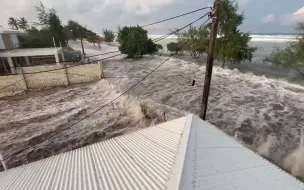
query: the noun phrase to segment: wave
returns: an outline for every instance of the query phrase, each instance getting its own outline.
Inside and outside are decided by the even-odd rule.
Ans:
[[[257,41],[274,42],[290,42],[297,41],[296,36],[297,35],[250,35],[252,39],[251,40],[252,42]],[[164,36],[162,35],[149,35],[149,37],[153,39],[158,38]],[[169,39],[176,39],[177,37],[176,35],[172,35],[167,38]]]

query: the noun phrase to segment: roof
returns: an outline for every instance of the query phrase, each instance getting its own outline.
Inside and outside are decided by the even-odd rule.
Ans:
[[[0,28],[0,34],[5,33],[14,33],[18,34],[22,32],[18,30],[8,29],[1,27]]]
[[[58,48],[51,47],[53,48],[36,48],[20,49],[16,49],[10,50],[0,51],[0,57],[16,57],[31,56],[35,56],[50,55],[54,55],[62,51],[62,47]]]
[[[290,189],[304,189],[304,184],[240,144],[210,124],[201,120],[195,116],[191,115],[179,119],[137,131],[55,156],[0,173],[0,189],[100,189],[201,189]]]

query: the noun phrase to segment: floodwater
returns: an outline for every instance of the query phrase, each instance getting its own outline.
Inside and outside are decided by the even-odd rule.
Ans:
[[[102,62],[106,79],[96,83],[74,86],[66,88],[58,88],[0,101],[0,113],[2,117],[0,123],[0,147],[5,157],[16,151],[35,144],[40,144],[36,148],[27,150],[7,161],[11,167],[70,150],[131,131],[135,129],[174,119],[191,113],[198,114],[200,110],[204,77],[206,67],[172,57],[147,78],[130,91],[97,113],[72,127],[67,128],[72,124],[93,112],[117,97],[118,97],[168,58],[159,56],[148,56],[143,59],[130,61],[131,60],[114,59]],[[293,168],[303,164],[301,159],[294,161],[298,165],[287,164],[297,156],[287,157],[291,155],[302,154],[300,145],[301,129],[304,125],[304,87],[281,80],[270,79],[263,76],[257,76],[240,72],[236,69],[232,70],[215,67],[212,82],[207,116],[207,120],[227,134],[236,138],[241,143],[282,167],[285,162],[286,170],[292,172]],[[39,143],[57,131],[66,130],[43,143]],[[304,176],[303,171],[297,171],[295,176]],[[192,86],[192,79],[196,79],[196,85]],[[89,53],[94,54],[92,49]]]

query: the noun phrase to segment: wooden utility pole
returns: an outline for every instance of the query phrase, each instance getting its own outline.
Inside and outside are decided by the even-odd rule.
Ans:
[[[210,89],[211,80],[212,76],[213,65],[215,49],[215,45],[217,36],[218,27],[220,12],[220,0],[215,0],[214,4],[213,13],[212,24],[212,28],[210,38],[208,54],[207,61],[205,77],[203,95],[201,108],[200,117],[201,119],[206,120],[206,114],[207,110],[208,100]]]

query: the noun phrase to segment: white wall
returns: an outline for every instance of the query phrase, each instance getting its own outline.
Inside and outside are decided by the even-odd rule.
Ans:
[[[11,34],[11,39],[14,45],[14,47],[19,47],[20,45],[19,38],[18,40],[17,34]]]
[[[26,88],[31,89],[41,89],[59,86],[64,86],[70,84],[74,84],[83,83],[87,82],[100,80],[102,72],[101,69],[100,64],[89,64],[83,65],[73,66],[69,68],[63,69],[63,65],[52,65],[40,66],[22,67],[24,75],[20,74],[21,73],[21,68],[17,68],[19,75],[1,76],[0,77],[0,93],[0,97],[11,96],[22,91],[26,90]],[[25,74],[28,73],[33,73],[36,72],[41,72],[41,73],[31,74]],[[40,71],[48,71],[50,72],[42,72]],[[6,88],[4,87],[9,86]],[[50,71],[49,70],[54,70]]]
[[[0,34],[0,49],[5,49],[4,43],[2,38],[2,34]]]

